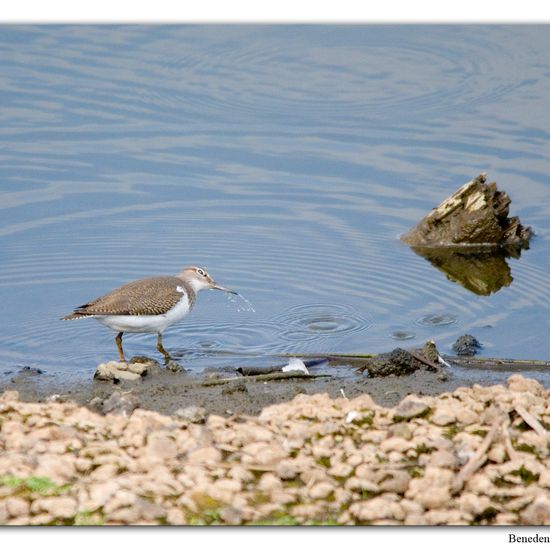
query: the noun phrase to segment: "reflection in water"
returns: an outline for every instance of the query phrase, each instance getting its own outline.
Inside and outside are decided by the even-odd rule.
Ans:
[[[513,280],[510,268],[506,260],[510,257],[519,258],[521,251],[517,249],[513,249],[480,247],[463,249],[453,248],[411,247],[415,252],[426,259],[435,267],[446,275],[448,279],[459,284],[468,290],[478,295],[485,296],[498,292],[501,288],[510,286]]]

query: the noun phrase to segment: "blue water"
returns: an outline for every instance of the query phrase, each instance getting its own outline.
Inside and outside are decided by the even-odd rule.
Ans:
[[[69,323],[58,320],[77,306],[127,281],[155,274],[174,274],[187,265],[205,265],[219,282],[236,289],[252,302],[255,312],[244,310],[217,292],[201,293],[195,311],[165,334],[164,347],[183,355],[188,367],[239,363],[239,357],[280,353],[389,351],[398,345],[414,346],[432,338],[445,353],[460,334],[472,333],[483,343],[486,356],[550,359],[550,287],[548,273],[550,258],[550,26],[261,26],[74,26],[0,26],[0,301],[3,319],[0,334],[0,373],[19,365],[39,366],[50,373],[89,378],[98,362],[117,357],[113,333],[92,319]],[[462,184],[483,171],[512,197],[512,213],[537,232],[529,250],[508,262],[514,282],[489,296],[478,296],[447,277],[399,241],[399,236]],[[125,340],[126,354],[156,354],[154,335],[131,335]]]

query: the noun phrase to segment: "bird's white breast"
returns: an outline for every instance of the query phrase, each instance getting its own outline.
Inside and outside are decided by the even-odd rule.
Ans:
[[[116,315],[94,316],[98,321],[114,330],[121,332],[147,332],[162,333],[166,328],[182,319],[189,313],[190,309],[188,296],[184,288],[177,287],[178,292],[182,292],[182,297],[176,305],[164,314],[156,315]]]

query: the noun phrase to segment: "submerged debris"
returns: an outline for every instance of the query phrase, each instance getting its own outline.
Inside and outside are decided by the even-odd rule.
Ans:
[[[458,355],[463,356],[472,356],[476,354],[482,347],[481,343],[473,336],[469,334],[467,334],[458,338],[452,347],[453,351]]]

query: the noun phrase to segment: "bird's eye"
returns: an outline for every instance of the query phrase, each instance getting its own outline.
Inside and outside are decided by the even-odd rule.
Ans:
[[[204,271],[205,270],[199,269],[198,268],[197,272],[199,275],[204,276],[206,275]]]

